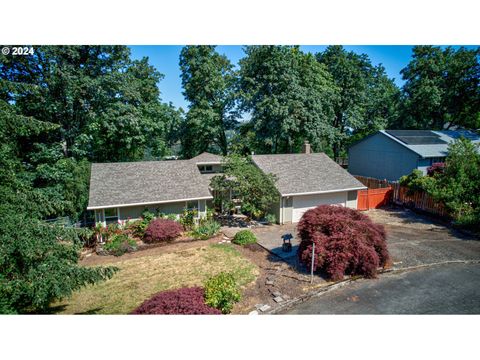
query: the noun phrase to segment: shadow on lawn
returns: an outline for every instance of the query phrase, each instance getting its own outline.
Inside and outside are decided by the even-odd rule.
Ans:
[[[67,306],[68,305],[63,304],[61,305],[56,305],[50,306],[46,313],[46,314],[53,315],[57,314],[62,315],[66,315],[61,313],[66,310]],[[88,315],[99,314],[97,313],[103,309],[104,308],[99,307],[98,308],[94,308],[83,312],[74,313],[73,315]]]

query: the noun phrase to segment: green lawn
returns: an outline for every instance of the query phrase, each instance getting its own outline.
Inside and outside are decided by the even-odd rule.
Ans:
[[[227,271],[233,273],[239,285],[244,286],[254,281],[259,273],[257,267],[243,256],[231,245],[221,245],[215,244],[206,246],[157,255],[152,255],[130,259],[112,264],[120,269],[112,279],[99,284],[88,286],[72,295],[69,299],[53,304],[60,314],[127,314],[155,293],[163,290],[200,285],[209,277],[223,271]]]

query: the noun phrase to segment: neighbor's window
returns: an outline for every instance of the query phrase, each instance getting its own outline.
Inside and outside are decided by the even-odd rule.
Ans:
[[[114,223],[118,222],[118,213],[117,208],[111,208],[107,209],[104,209],[105,219],[106,224]]]

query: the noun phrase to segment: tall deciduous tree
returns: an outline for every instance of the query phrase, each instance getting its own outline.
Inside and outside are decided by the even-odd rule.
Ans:
[[[451,47],[443,48],[431,46],[415,46],[413,50],[412,60],[401,72],[406,83],[403,88],[404,102],[401,120],[395,125],[399,128],[426,129],[442,129],[457,125],[465,128],[476,129],[480,128],[480,65],[479,60],[480,48],[470,50],[462,47],[456,50]]]
[[[22,138],[18,145],[17,152],[36,191],[43,191],[54,202],[64,203],[63,210],[52,212],[51,216],[71,215],[75,218],[86,208],[89,168],[87,161],[129,161],[160,157],[168,153],[169,146],[176,140],[170,134],[181,122],[181,115],[170,105],[161,103],[158,83],[163,77],[145,59],[134,61],[130,59],[130,50],[123,46],[40,46],[35,49],[34,55],[18,57],[0,55],[0,99],[12,105],[16,113],[55,125],[55,129],[48,132],[32,133]]]
[[[324,150],[322,146],[325,140],[333,137],[332,130],[329,124],[333,114],[332,103],[335,96],[336,90],[331,78],[323,66],[317,63],[313,56],[302,53],[297,46],[248,46],[244,49],[247,56],[240,60],[240,73],[239,86],[241,93],[241,109],[251,114],[251,121],[258,145],[256,150],[265,153],[295,152],[299,150],[304,140],[308,139],[316,150]]]
[[[350,135],[358,135],[354,138],[362,137],[379,129],[385,128],[388,123],[395,120],[398,96],[398,89],[392,80],[387,77],[385,70],[382,65],[373,66],[367,55],[348,52],[341,46],[329,46],[324,52],[316,54],[317,60],[327,68],[338,90],[338,95],[335,99],[334,105],[334,116],[332,126],[334,128],[335,138],[332,144],[335,158],[339,157],[349,139]]]
[[[180,65],[183,90],[183,94],[190,104],[183,130],[183,156],[191,157],[209,149],[218,148],[223,155],[227,155],[228,145],[226,132],[234,127],[236,115],[233,110],[235,99],[234,95],[235,73],[232,65],[227,57],[216,52],[215,46],[187,46],[182,49],[180,57]]]

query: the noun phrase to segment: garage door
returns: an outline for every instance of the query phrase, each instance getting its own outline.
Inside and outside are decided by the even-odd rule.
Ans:
[[[346,205],[347,193],[345,192],[338,193],[334,193],[322,194],[311,195],[293,196],[293,205],[292,222],[298,222],[306,211],[319,205],[327,204],[332,205],[339,205],[344,206]]]

